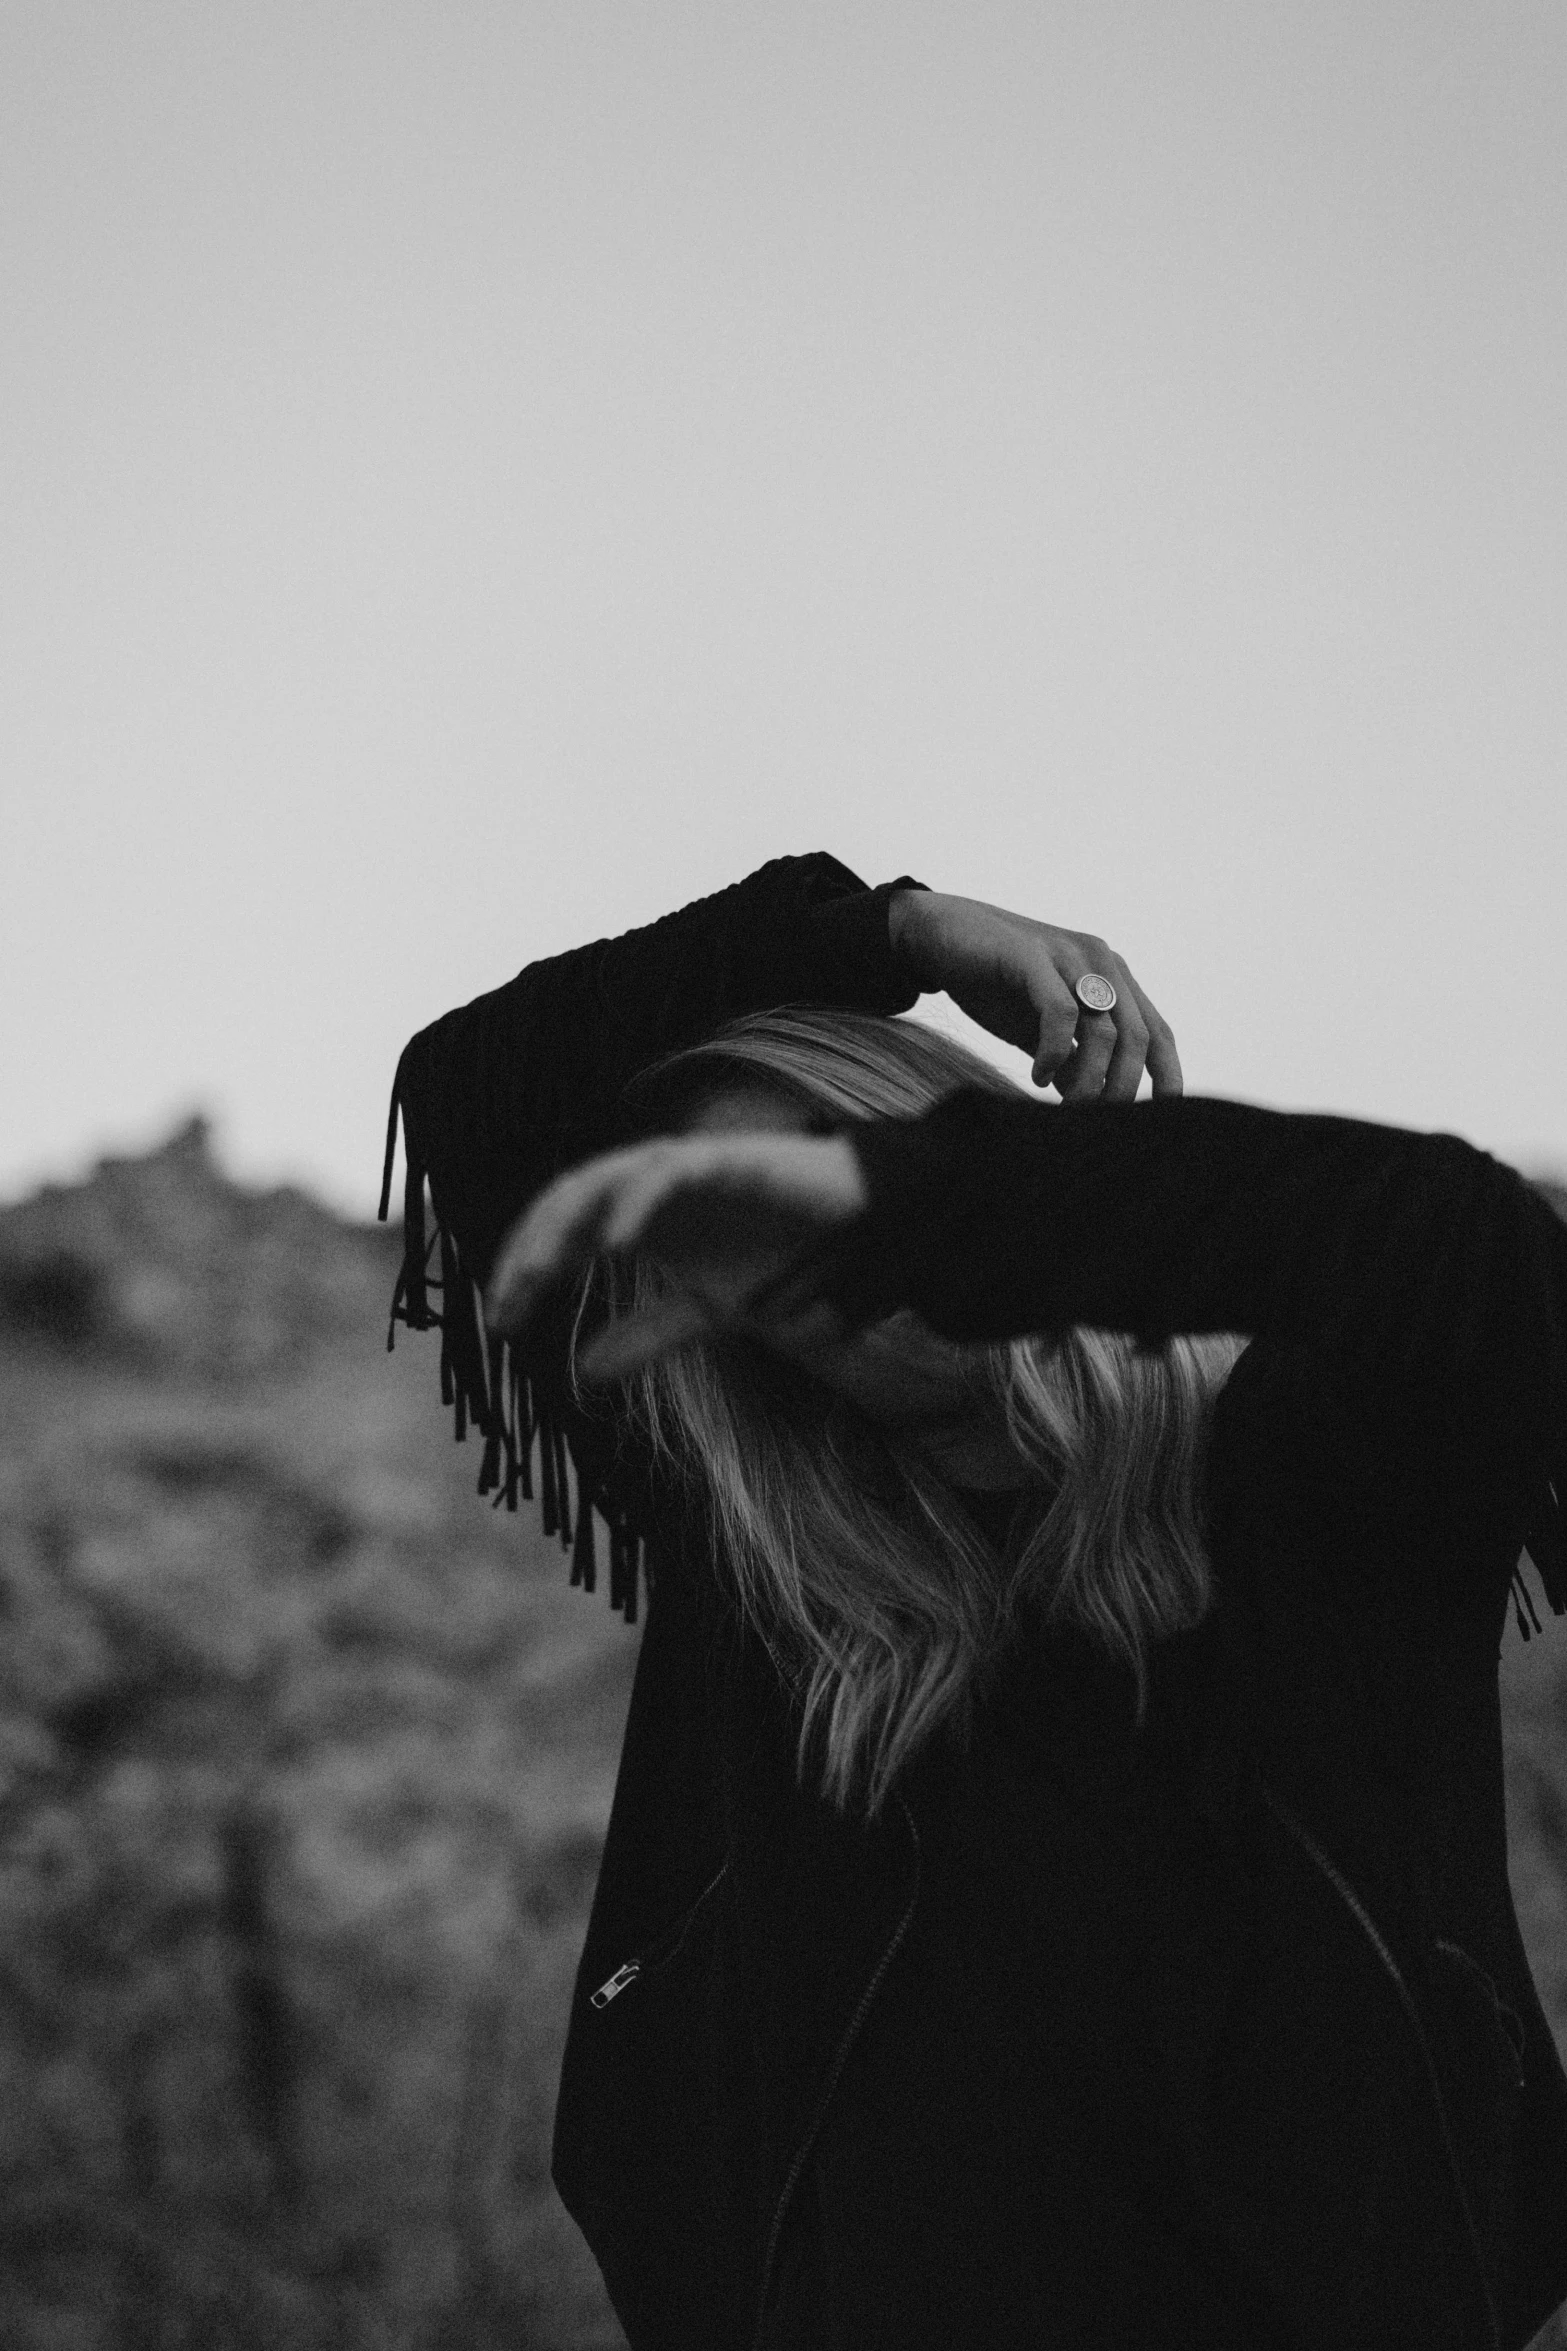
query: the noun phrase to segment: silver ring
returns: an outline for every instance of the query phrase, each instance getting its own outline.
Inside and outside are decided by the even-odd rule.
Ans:
[[[1107,1014],[1113,1010],[1118,1000],[1116,988],[1107,978],[1097,972],[1086,972],[1076,981],[1074,993],[1085,1011],[1098,1014]]]

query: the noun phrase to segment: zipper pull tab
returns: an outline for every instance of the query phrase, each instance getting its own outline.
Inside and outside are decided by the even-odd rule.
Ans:
[[[641,1973],[641,1963],[634,1959],[625,1963],[591,1995],[591,2006],[602,2009]]]

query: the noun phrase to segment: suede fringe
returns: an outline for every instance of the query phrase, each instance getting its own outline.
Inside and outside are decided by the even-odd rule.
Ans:
[[[598,1586],[594,1516],[602,1518],[609,1540],[609,1605],[634,1625],[638,1616],[638,1569],[649,1592],[657,1574],[652,1549],[623,1506],[603,1484],[590,1487],[566,1427],[513,1356],[507,1340],[486,1330],[480,1290],[463,1268],[454,1238],[434,1215],[427,1232],[425,1168],[408,1156],[404,1185],[403,1255],[391,1306],[386,1347],[393,1351],[398,1321],[415,1330],[439,1329],[441,1402],[453,1411],[455,1441],[465,1442],[470,1424],[484,1439],[476,1491],[512,1511],[535,1498],[533,1463],[536,1450],[543,1531],[571,1554],[570,1584],[592,1594]],[[378,1219],[387,1222],[400,1104],[393,1085]],[[571,1494],[571,1471],[576,1473],[576,1499]]]

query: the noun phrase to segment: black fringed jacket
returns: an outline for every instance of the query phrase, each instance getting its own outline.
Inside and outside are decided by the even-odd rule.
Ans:
[[[1218,1603],[1203,1626],[1157,1651],[1145,1742],[1169,1797],[1167,1822],[1141,1888],[1140,2026],[1159,2053],[1163,2133],[1193,2227],[1260,2291],[1299,2351],[1516,2351],[1567,2295],[1567,2081],[1529,1973],[1508,1888],[1496,1663],[1509,1595],[1534,1614],[1518,1563],[1525,1544],[1553,1610],[1567,1607],[1567,1231],[1518,1175],[1459,1140],[1194,1098],[1070,1109],[966,1089],[923,1118],[853,1128],[871,1202],[844,1255],[835,1293],[858,1316],[906,1304],[956,1340],[1083,1324],[1145,1335],[1225,1329],[1252,1337],[1218,1405],[1208,1476]],[[607,1842],[577,1987],[556,2118],[555,2180],[596,2255],[634,2351],[749,2351],[765,2337],[803,2188],[832,2138],[847,2067],[920,1908],[919,1773],[866,1829],[796,1786],[793,1729],[777,1680],[726,1604],[694,1514],[563,1390],[564,1323],[539,1330],[522,1365],[485,1337],[475,1293],[511,1220],[551,1175],[616,1140],[620,1090],[642,1066],[744,1011],[800,1000],[900,1012],[918,995],[887,943],[887,896],[819,854],[782,860],[650,927],[548,960],[416,1035],[396,1073],[407,1150],[406,1249],[393,1318],[440,1330],[443,1398],[484,1436],[479,1488],[513,1508],[538,1474],[546,1526],[572,1551],[572,1580],[594,1590],[603,1522],[611,1604],[636,1617],[639,1565],[650,1600]],[[1052,2341],[1111,2341],[1095,2308],[1052,2307]],[[1007,2015],[963,2012],[950,2032],[995,2047]]]

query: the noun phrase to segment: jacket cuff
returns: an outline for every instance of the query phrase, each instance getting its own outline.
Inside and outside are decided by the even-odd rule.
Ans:
[[[847,1001],[888,1014],[910,1010],[923,992],[892,945],[889,931],[890,897],[899,889],[927,890],[928,886],[907,875],[875,887],[835,897],[813,908],[809,919],[826,951],[832,979]]]

